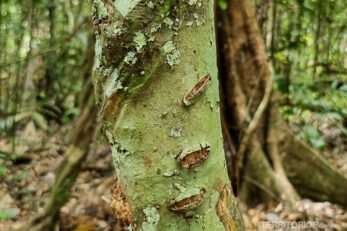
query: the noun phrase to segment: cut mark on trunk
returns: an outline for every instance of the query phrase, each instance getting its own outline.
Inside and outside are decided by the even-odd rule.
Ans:
[[[189,188],[191,189],[187,189],[183,192],[174,200],[173,201],[170,206],[170,210],[175,212],[182,213],[195,209],[203,202],[205,189],[195,188]]]
[[[204,162],[208,157],[210,150],[210,146],[209,144],[205,144],[205,146],[202,146],[200,143],[200,149],[196,150],[183,150],[182,152],[177,159],[177,160],[182,167],[184,168],[191,169],[196,167],[204,163]]]
[[[232,231],[237,230],[237,227],[233,217],[229,210],[230,201],[231,197],[231,187],[228,185],[223,186],[225,187],[220,187],[219,191],[220,195],[216,205],[216,212],[220,220],[223,224],[225,229],[225,231]]]
[[[193,104],[198,96],[202,94],[203,90],[204,91],[208,84],[211,80],[211,76],[212,75],[208,74],[205,76],[197,82],[191,90],[185,95],[183,99],[183,103],[185,106],[189,106]]]
[[[130,205],[127,200],[126,194],[124,190],[124,188],[118,178],[115,185],[111,191],[111,199],[110,206],[114,216],[115,216],[117,223],[117,227],[119,227],[119,230],[131,230],[132,228],[136,228],[136,227],[134,223],[133,213],[132,213]]]

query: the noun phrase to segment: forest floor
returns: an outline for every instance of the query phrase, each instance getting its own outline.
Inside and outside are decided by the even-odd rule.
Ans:
[[[55,171],[62,159],[67,146],[63,139],[71,128],[71,126],[57,127],[53,135],[48,136],[42,131],[36,129],[30,122],[17,137],[16,153],[26,153],[30,156],[31,162],[15,163],[0,159],[0,230],[5,231],[15,230],[43,209],[44,203],[48,197],[50,189],[55,179]],[[68,231],[112,231],[114,220],[106,202],[109,194],[109,190],[113,184],[114,178],[110,149],[108,145],[100,143],[93,146],[73,188],[69,202],[61,209],[59,221],[55,230]],[[245,224],[246,231],[251,230],[333,230],[347,230],[347,209],[328,202],[314,202],[304,199],[298,203],[298,212],[294,213],[287,210],[280,204],[266,207],[262,204],[250,209],[240,204]],[[347,178],[347,157],[346,153],[347,145],[346,138],[343,138],[339,146],[322,152]],[[0,139],[0,150],[10,152],[12,145],[10,139]]]

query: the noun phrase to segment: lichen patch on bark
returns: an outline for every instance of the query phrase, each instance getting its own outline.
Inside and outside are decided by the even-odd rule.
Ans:
[[[143,210],[143,212],[145,216],[145,220],[142,225],[142,231],[155,231],[157,230],[157,226],[159,222],[160,218],[160,215],[158,211],[155,207],[148,207]]]
[[[136,7],[141,0],[116,0],[114,4],[116,8],[123,16],[123,17],[127,16],[127,15],[132,9]]]

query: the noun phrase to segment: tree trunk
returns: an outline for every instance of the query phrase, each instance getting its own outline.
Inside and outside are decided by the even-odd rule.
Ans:
[[[345,205],[347,204],[347,180],[313,150],[289,132],[287,126],[282,119],[278,109],[278,92],[273,89],[269,101],[267,95],[267,88],[272,74],[267,59],[265,49],[250,0],[234,0],[227,11],[219,13],[223,26],[220,31],[221,60],[223,88],[226,99],[225,112],[228,118],[227,122],[233,144],[238,150],[236,156],[238,164],[236,171],[239,178],[238,192],[241,199],[249,203],[255,203],[270,200],[282,201],[290,208],[294,209],[296,201],[300,199],[298,192],[303,196],[317,200],[327,200]],[[310,169],[310,176],[305,169]],[[267,109],[263,110],[265,104]]]
[[[103,121],[103,131],[111,144],[117,176],[116,184],[112,191],[111,206],[118,223],[118,230],[141,230],[145,231],[160,230],[228,230],[242,230],[240,219],[227,174],[220,123],[219,101],[214,24],[213,0],[191,1],[153,1],[146,3],[139,1],[117,1],[113,4],[109,1],[93,0],[93,21],[97,31],[95,74],[96,93]]]
[[[313,76],[316,80],[318,78],[317,69],[320,53],[319,55],[320,49],[320,41],[322,26],[322,16],[323,18],[321,5],[318,1],[316,4],[317,17],[316,15],[316,30],[314,44],[314,55],[313,60],[314,58],[313,71]]]
[[[44,89],[44,93],[51,99],[55,100],[54,89],[53,90],[55,82],[56,84],[58,74],[56,66],[56,63],[58,58],[57,51],[53,50],[49,52],[45,58],[46,63],[45,64],[45,70]],[[56,44],[56,12],[57,4],[55,0],[53,0],[48,4],[47,8],[48,8],[49,30],[49,40],[48,42],[50,47],[54,47]]]

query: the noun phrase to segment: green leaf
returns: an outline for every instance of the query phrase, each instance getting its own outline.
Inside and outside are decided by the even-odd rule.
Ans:
[[[74,107],[72,108],[71,108],[65,112],[61,120],[63,124],[67,124],[68,122],[72,121],[76,118],[79,113],[79,109]]]
[[[29,175],[29,172],[26,168],[25,170],[21,172],[14,175],[14,179],[17,181],[21,181],[26,179]]]
[[[343,115],[339,114],[341,113],[333,112],[328,112],[327,115],[328,117],[336,121],[343,121],[344,118]]]
[[[341,126],[340,128],[341,130],[342,135],[346,137],[347,137],[347,128]]]
[[[318,149],[323,149],[326,145],[325,140],[324,142],[323,138],[319,137],[320,138],[316,138],[310,139],[310,144],[311,142],[312,146]]]
[[[308,125],[300,132],[300,136],[314,147],[318,149],[323,149],[326,145],[326,144],[323,138],[318,129],[313,126],[309,125]]]
[[[20,194],[25,196],[29,196],[33,194],[34,191],[29,189],[23,188],[25,189],[20,190]]]
[[[39,113],[37,112],[33,112],[32,114],[32,118],[35,122],[42,130],[46,131],[48,128],[48,123],[46,119]]]
[[[345,84],[338,89],[345,92],[347,92],[347,84]]]
[[[223,9],[223,11],[227,9],[228,7],[228,2],[225,0],[219,0],[218,3],[219,6],[222,11]]]
[[[8,173],[8,168],[6,166],[2,165],[0,165],[0,176],[6,175],[7,171]]]
[[[0,210],[0,220],[8,220],[12,218],[13,216],[13,214],[11,212],[7,211]]]
[[[276,76],[274,80],[277,85],[278,90],[282,93],[287,94],[289,93],[289,84],[288,79],[282,76]]]

